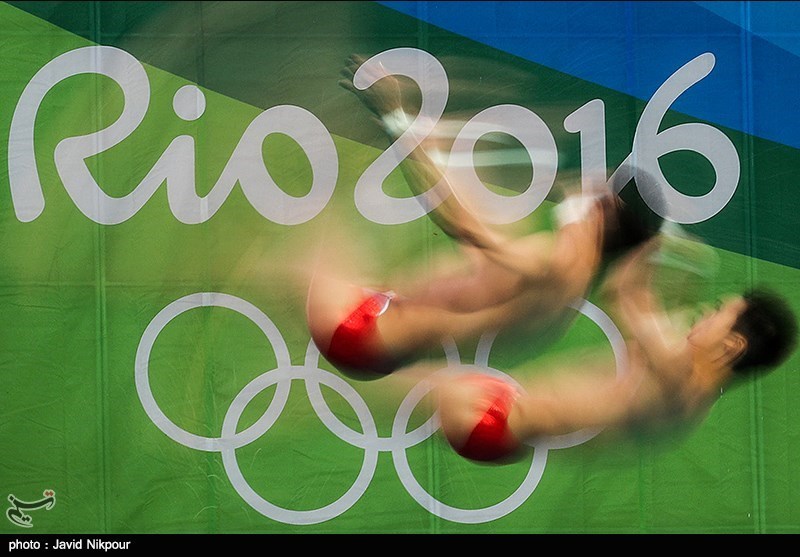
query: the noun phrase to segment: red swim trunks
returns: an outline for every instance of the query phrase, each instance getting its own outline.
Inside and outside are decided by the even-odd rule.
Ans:
[[[497,461],[511,456],[519,450],[520,444],[510,431],[508,427],[508,417],[514,402],[519,395],[515,386],[499,378],[476,374],[467,379],[478,383],[483,391],[483,395],[487,400],[491,401],[487,410],[479,420],[466,442],[457,452],[462,456],[469,459],[479,461]]]
[[[384,347],[377,328],[377,318],[386,311],[394,294],[390,292],[374,292],[364,299],[356,309],[344,319],[333,334],[325,357],[338,368],[349,371],[372,372],[383,374],[391,373],[396,368],[396,364],[389,356]]]

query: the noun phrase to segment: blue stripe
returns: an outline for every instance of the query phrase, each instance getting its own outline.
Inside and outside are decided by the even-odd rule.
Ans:
[[[800,149],[800,65],[800,2],[539,2],[389,2],[381,4],[465,37],[553,69],[644,100],[649,99],[660,85],[683,64],[706,51],[716,56],[716,66],[709,76],[680,96],[672,108],[698,119]]]

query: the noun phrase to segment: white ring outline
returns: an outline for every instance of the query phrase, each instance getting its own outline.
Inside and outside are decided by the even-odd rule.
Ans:
[[[411,413],[431,388],[424,380],[411,389],[401,404],[393,422],[391,438],[379,438],[372,414],[366,403],[352,386],[337,375],[319,368],[319,353],[312,340],[308,345],[304,366],[292,366],[285,342],[280,332],[266,315],[251,303],[231,295],[205,292],[188,295],[169,304],[157,314],[144,331],[136,354],[135,379],[138,394],[146,413],[157,427],[173,440],[189,448],[221,452],[224,467],[235,490],[254,509],[265,516],[289,524],[313,524],[331,519],[346,511],[359,500],[369,486],[377,466],[378,452],[390,451],[401,482],[414,500],[431,513],[454,522],[479,523],[495,520],[516,510],[534,491],[543,475],[548,450],[572,447],[587,441],[599,433],[602,429],[587,429],[564,435],[540,439],[527,444],[535,449],[530,470],[520,486],[506,499],[494,505],[479,509],[461,509],[447,505],[435,499],[416,482],[408,464],[406,450],[432,436],[440,426],[438,412],[411,433],[406,431]],[[277,367],[253,379],[237,395],[225,415],[220,438],[212,438],[192,434],[178,427],[159,408],[151,391],[148,377],[149,357],[158,334],[174,318],[190,309],[210,306],[227,308],[246,316],[262,330],[276,353]],[[345,442],[365,450],[363,465],[353,485],[336,501],[318,509],[303,511],[285,509],[268,502],[253,490],[243,476],[236,460],[235,450],[248,444],[263,434],[275,423],[287,401],[291,384],[294,379],[304,380],[311,405],[326,427]],[[618,374],[627,373],[627,354],[621,334],[612,321],[602,310],[587,300],[580,299],[569,305],[600,327],[612,346]],[[463,368],[475,367],[515,382],[509,375],[488,366],[489,353],[497,333],[485,333],[479,341],[474,366],[463,365],[456,346],[452,341],[442,343],[449,365],[456,363]],[[344,398],[356,412],[365,433],[359,433],[343,424],[326,405],[319,384],[328,386]],[[254,397],[272,384],[276,384],[276,392],[267,410],[256,422],[241,432],[235,432],[241,414]]]
[[[343,513],[359,500],[369,486],[377,466],[378,450],[375,446],[364,446],[364,460],[359,474],[351,487],[337,500],[321,508],[303,511],[291,510],[272,504],[253,490],[243,475],[236,459],[234,446],[229,445],[221,450],[224,468],[235,490],[251,507],[263,515],[281,522],[297,525],[315,524],[329,520]],[[236,427],[243,411],[251,400],[268,386],[289,379],[285,383],[290,384],[292,379],[306,379],[306,367],[294,367],[284,370],[275,370],[262,374],[250,382],[235,398],[224,419],[222,430],[223,438],[236,435]],[[333,388],[348,401],[356,412],[365,430],[364,438],[377,437],[377,432],[372,415],[363,400],[353,388],[338,376],[323,370],[317,370],[313,381],[317,386],[321,383]],[[344,393],[333,386],[344,387]],[[274,381],[269,375],[277,375]],[[351,396],[358,397],[355,401]]]
[[[544,473],[548,450],[572,447],[585,442],[597,435],[602,429],[586,429],[558,436],[545,437],[526,443],[535,449],[529,472],[517,489],[504,500],[487,507],[476,509],[462,509],[445,504],[432,496],[415,480],[404,451],[392,450],[394,464],[402,483],[414,500],[431,513],[450,521],[475,524],[495,520],[512,512],[524,503],[536,488]],[[614,353],[618,376],[627,372],[627,350],[621,334],[612,321],[601,309],[587,300],[579,299],[569,306],[593,321],[607,337]],[[466,370],[476,367],[485,372],[500,376],[517,384],[508,374],[490,367],[487,361],[496,333],[492,332],[483,334],[476,347],[475,366],[460,365]],[[394,418],[393,433],[405,430],[400,421],[401,414],[407,425],[411,412],[431,387],[422,381],[410,391]],[[445,348],[448,360],[452,363],[453,346]],[[404,474],[409,480],[404,482]]]
[[[249,443],[267,431],[277,418],[288,397],[290,385],[289,381],[279,385],[270,406],[262,417],[244,431],[237,433],[229,440],[223,437],[213,438],[196,435],[180,428],[165,415],[156,402],[149,384],[148,371],[150,354],[158,334],[172,320],[188,310],[203,307],[221,307],[233,310],[247,317],[257,325],[266,336],[274,351],[278,368],[289,367],[291,362],[288,349],[282,336],[270,319],[252,304],[240,298],[220,293],[196,293],[181,298],[169,304],[156,315],[145,330],[138,346],[135,362],[135,383],[140,400],[145,411],[157,427],[173,440],[190,448],[212,452],[220,451],[227,446],[241,447]],[[280,405],[281,410],[277,412],[271,411],[276,403]],[[255,434],[261,427],[265,427],[261,433]]]

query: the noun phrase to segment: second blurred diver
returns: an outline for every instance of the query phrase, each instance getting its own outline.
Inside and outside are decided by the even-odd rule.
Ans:
[[[486,374],[450,369],[426,378],[434,383],[443,434],[455,451],[473,461],[502,462],[516,459],[529,442],[547,436],[557,436],[588,428],[657,432],[663,426],[699,424],[726,387],[735,385],[743,379],[773,370],[791,354],[796,346],[797,320],[784,299],[765,289],[727,296],[690,326],[666,312],[654,284],[654,254],[662,238],[654,238],[620,262],[604,285],[604,291],[625,339],[627,366],[620,375],[612,359],[595,358],[540,371],[521,385]]]

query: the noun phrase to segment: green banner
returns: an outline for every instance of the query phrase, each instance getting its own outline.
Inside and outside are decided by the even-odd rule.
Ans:
[[[291,270],[304,265],[324,231],[340,221],[369,255],[364,268],[378,280],[431,263],[434,253],[456,251],[413,199],[395,164],[382,162],[388,146],[366,110],[336,82],[347,55],[392,55],[442,64],[447,95],[443,115],[460,122],[466,152],[478,170],[471,186],[479,189],[494,220],[535,230],[552,226],[551,208],[560,184],[601,171],[630,188],[633,165],[662,173],[668,187],[668,217],[708,244],[719,263],[714,280],[665,284],[672,295],[710,298],[761,283],[777,290],[800,312],[800,242],[795,234],[800,197],[791,181],[800,164],[797,147],[675,106],[720,74],[730,74],[726,60],[705,48],[664,68],[645,99],[511,52],[376,2],[12,2],[0,4],[0,148],[8,157],[0,178],[0,302],[3,310],[0,415],[0,482],[7,505],[0,532],[8,534],[99,533],[800,533],[800,427],[795,408],[800,392],[797,354],[769,375],[721,393],[708,418],[695,429],[633,439],[610,432],[579,431],[554,443],[531,446],[526,459],[508,466],[481,466],[461,458],[439,437],[428,394],[418,388],[392,389],[390,380],[358,381],[341,374],[318,354],[304,320],[304,292],[296,288]],[[614,328],[594,294],[561,339],[523,345],[501,335],[469,346],[444,346],[439,358],[523,376],[553,356],[593,347],[612,352]],[[504,135],[512,160],[484,166],[478,162],[497,155],[490,141],[468,141],[482,125]],[[433,99],[440,83],[427,74],[417,79],[421,99]]]

